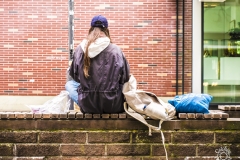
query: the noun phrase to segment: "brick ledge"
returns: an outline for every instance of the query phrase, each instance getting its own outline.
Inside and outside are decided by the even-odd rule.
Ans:
[[[23,119],[20,120],[16,119],[4,119],[6,120],[0,119],[0,130],[148,130],[147,126],[138,121],[134,119],[76,119],[72,120],[66,119],[59,120],[45,119],[29,119],[31,120]],[[224,130],[240,130],[240,118],[229,118],[226,120],[178,120],[164,121],[162,124],[162,130]],[[146,120],[153,125],[158,126],[159,122],[158,120]]]

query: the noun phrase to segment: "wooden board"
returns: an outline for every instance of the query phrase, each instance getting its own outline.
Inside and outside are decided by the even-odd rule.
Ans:
[[[229,114],[227,113],[222,112],[224,111],[218,110],[209,110],[210,113],[205,113],[207,114],[201,113],[178,113],[178,118],[181,119],[198,119],[196,120],[205,119],[217,119],[215,120],[225,119],[229,118]]]
[[[218,105],[218,109],[220,110],[229,111],[240,111],[240,105]]]

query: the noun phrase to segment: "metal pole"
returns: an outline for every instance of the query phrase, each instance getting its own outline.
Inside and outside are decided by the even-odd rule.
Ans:
[[[178,40],[179,42],[178,37],[178,0],[176,0],[176,95],[178,95]]]
[[[184,57],[185,59],[184,54],[184,49],[185,51],[184,43],[185,39],[184,34],[184,22],[185,10],[185,6],[184,8],[185,4],[185,0],[183,0],[183,4],[182,15],[182,94],[184,94]]]
[[[68,5],[68,37],[69,53],[69,61],[68,66],[69,64],[67,71],[67,81],[71,80],[72,79],[69,74],[68,72],[70,64],[71,64],[73,58],[74,44],[74,0],[69,0]],[[70,105],[69,110],[74,110],[74,102],[71,98],[70,100]]]
[[[68,30],[69,32],[68,31],[69,35],[69,60],[72,60],[73,56],[74,44],[74,0],[69,0],[68,10],[69,12],[68,11],[69,23]]]

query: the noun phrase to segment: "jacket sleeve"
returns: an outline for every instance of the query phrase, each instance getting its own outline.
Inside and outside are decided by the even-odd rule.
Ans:
[[[130,71],[130,67],[128,62],[123,53],[123,72],[121,82],[123,85],[124,83],[129,81]]]
[[[78,70],[78,66],[79,64],[77,62],[77,58],[79,53],[79,49],[80,45],[78,48],[77,47],[74,53],[72,62],[69,70],[69,74],[76,82],[80,82],[79,77]]]

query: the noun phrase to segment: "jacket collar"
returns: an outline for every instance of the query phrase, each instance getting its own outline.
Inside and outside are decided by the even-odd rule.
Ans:
[[[95,42],[91,43],[91,44],[88,49],[88,56],[91,58],[93,58],[103,51],[110,43],[110,39],[107,37],[100,37],[102,38],[98,38]],[[83,49],[84,53],[85,52],[85,48],[87,41],[85,38],[80,44],[82,49]]]

